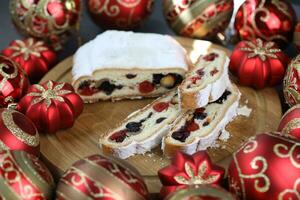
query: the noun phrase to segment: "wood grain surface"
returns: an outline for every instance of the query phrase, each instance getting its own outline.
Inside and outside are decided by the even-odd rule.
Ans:
[[[53,135],[41,134],[41,152],[44,160],[50,167],[57,179],[69,166],[77,160],[86,156],[99,153],[98,140],[101,133],[105,133],[109,128],[113,127],[119,122],[124,119],[127,115],[151,102],[154,99],[145,99],[143,100],[125,100],[113,103],[108,101],[91,104],[86,104],[83,112],[77,120],[72,128],[60,131]],[[232,153],[248,138],[260,132],[267,131],[276,130],[281,116],[281,108],[279,98],[274,88],[268,88],[257,91],[251,88],[238,86],[242,95],[240,102],[240,106],[246,105],[253,110],[250,117],[239,116],[225,128],[230,132],[231,136],[228,142],[218,141],[218,146],[208,150],[211,157],[214,162],[226,167],[230,161]],[[161,186],[157,176],[157,171],[169,163],[168,159],[163,157],[159,148],[152,152],[142,155],[135,156],[125,160],[127,162],[136,167],[143,176],[151,193],[155,193],[159,191]],[[198,56],[214,48],[223,50],[230,54],[229,50],[206,41],[204,41],[175,37],[186,49],[193,62],[197,60]],[[49,80],[71,82],[72,57],[65,60],[52,69],[41,81],[42,82]]]

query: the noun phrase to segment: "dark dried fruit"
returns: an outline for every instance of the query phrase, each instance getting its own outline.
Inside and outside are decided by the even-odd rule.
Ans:
[[[219,55],[215,53],[211,53],[209,54],[204,56],[203,59],[206,61],[212,61],[219,56]]]
[[[185,141],[189,136],[190,134],[191,133],[183,129],[181,129],[175,132],[173,132],[172,137],[174,139],[182,142],[186,142]]]
[[[118,143],[120,143],[124,141],[127,136],[127,131],[125,130],[120,130],[122,131],[118,131],[112,134],[109,138],[109,139]]]
[[[205,108],[199,108],[195,110],[194,113],[194,119],[202,120],[206,118],[207,117],[207,113],[203,112],[205,111]]]
[[[183,77],[179,74],[174,73],[170,73],[170,75],[172,75],[175,79],[175,85],[176,85],[180,84],[183,80]]]
[[[165,120],[166,118],[165,117],[160,117],[162,118],[158,118],[156,121],[156,124],[158,124]]]
[[[154,89],[154,85],[148,81],[144,81],[140,83],[139,86],[139,91],[142,93],[149,93],[153,91]]]
[[[212,103],[223,104],[223,102],[227,100],[228,96],[232,94],[230,91],[226,90],[225,91],[221,97],[217,100],[214,102]]]
[[[161,79],[165,76],[162,74],[153,74],[153,81],[152,79],[153,84],[160,84]]]
[[[209,121],[205,121],[203,124],[204,127],[209,125],[211,123]]]
[[[205,73],[203,68],[202,68],[196,71],[196,72],[201,78]]]
[[[126,78],[131,79],[135,78],[137,75],[135,74],[126,74]]]
[[[211,71],[210,70],[210,75],[213,76],[219,72],[219,70],[215,68]]]
[[[153,105],[153,109],[157,112],[161,112],[167,109],[168,109],[169,105],[169,103],[165,102],[158,102],[160,103],[155,103],[157,104]]]
[[[129,122],[126,126],[126,127],[128,131],[129,132],[133,133],[138,132],[141,130],[142,123],[140,122]]]
[[[100,90],[102,91],[107,95],[111,95],[114,90],[117,89],[121,89],[124,87],[121,85],[116,86],[115,84],[112,84],[108,81],[104,81],[99,87]]]

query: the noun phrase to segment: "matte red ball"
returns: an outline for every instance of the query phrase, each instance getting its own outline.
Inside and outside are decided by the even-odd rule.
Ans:
[[[280,123],[278,127],[278,131],[284,134],[290,135],[296,138],[300,141],[300,105],[298,104],[291,108],[285,113],[281,119]]]
[[[29,85],[29,81],[27,76],[23,69],[16,63],[5,56],[0,56],[0,107],[5,107],[10,103],[17,102],[27,91]]]
[[[143,21],[151,14],[153,8],[154,0],[88,0],[88,9],[91,16],[95,23],[101,27],[107,29],[131,30],[136,28],[140,26]]]
[[[48,200],[52,199],[55,186],[53,178],[51,174],[47,168],[39,159],[39,158],[31,154],[29,154],[23,151],[0,151],[0,178],[1,182],[0,193],[0,200]]]
[[[100,155],[91,155],[91,156],[77,161],[64,173],[59,182],[56,193],[56,197],[58,200],[77,199],[84,199],[119,200],[123,199],[134,200],[146,200],[148,195],[148,191],[144,182],[139,173],[135,169],[121,161],[110,158]]]
[[[236,195],[240,200],[255,200],[280,199],[299,200],[300,183],[300,161],[299,157],[300,153],[300,142],[290,137],[277,133],[263,133],[249,139],[238,151],[233,154],[233,159],[230,164],[228,174],[230,191]]]
[[[282,51],[278,47],[274,42],[265,42],[260,39],[254,39],[250,41],[242,41],[237,44],[231,55],[230,60],[229,68],[232,73],[237,76],[240,84],[253,87],[259,89],[269,86],[274,86],[282,82],[285,74],[286,69],[290,60],[288,56]]]
[[[56,53],[43,41],[36,40],[33,38],[28,38],[23,40],[16,40],[12,41],[8,47],[2,50],[2,54],[8,57],[20,65],[24,69],[28,76],[31,83],[36,83],[47,73],[49,69],[53,67],[56,62],[57,58]]]
[[[287,45],[292,39],[295,25],[296,25],[296,15],[294,10],[292,6],[288,0],[264,1],[266,0],[246,0],[241,6],[237,12],[235,18],[235,22],[234,26],[239,36],[242,40],[249,40],[257,38],[260,38],[266,41],[273,41],[277,43],[282,47]]]
[[[2,108],[0,111],[0,150],[22,150],[27,152],[38,156],[40,152],[39,134],[35,126],[31,120],[21,113],[15,110],[11,109]]]
[[[62,83],[51,81],[44,82],[46,83],[32,85],[28,90],[28,92],[20,101],[18,105],[18,110],[23,113],[29,118],[33,121],[39,131],[45,133],[54,133],[61,129],[64,129],[72,127],[77,117],[82,113],[83,109],[83,102],[79,95],[75,93],[74,88],[68,83]]]

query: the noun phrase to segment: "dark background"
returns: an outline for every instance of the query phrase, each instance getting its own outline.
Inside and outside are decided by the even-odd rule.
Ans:
[[[6,47],[13,40],[20,39],[24,37],[18,33],[11,20],[9,10],[9,0],[0,0],[0,50]],[[137,31],[142,32],[151,32],[156,33],[169,34],[174,35],[173,31],[169,28],[164,18],[162,11],[162,0],[155,0],[155,3],[153,12],[150,16]],[[86,4],[88,0],[81,0],[83,6],[81,20],[80,33],[83,42],[88,41],[103,31],[103,30],[93,23],[87,11]],[[74,36],[64,45],[64,49],[59,52],[59,61],[71,55],[76,51],[78,47],[77,40]],[[297,14],[298,19],[300,19],[300,0],[290,0]],[[291,45],[285,50],[290,57],[294,57],[296,54],[294,47]],[[283,108],[283,110],[287,110],[287,106],[283,103],[282,91],[281,86],[278,86],[277,89],[280,95]],[[226,46],[231,49],[233,48],[233,45]]]

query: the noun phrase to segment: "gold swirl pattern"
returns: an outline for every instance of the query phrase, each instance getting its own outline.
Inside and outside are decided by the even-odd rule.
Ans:
[[[13,79],[17,77],[18,75],[18,71],[17,67],[13,62],[10,66],[3,63],[0,63],[0,75],[3,77],[0,83],[0,88],[1,90],[9,79]],[[13,72],[9,73],[5,72],[4,68],[5,69],[10,69],[11,67],[13,68]]]
[[[116,199],[120,198],[119,196],[113,193],[107,188],[104,189],[104,186],[100,184],[100,182],[94,180],[90,177],[88,177],[80,170],[74,167],[71,167],[65,174],[62,178],[61,181],[71,186],[73,185],[77,187],[79,187],[83,185],[86,190],[87,188],[88,194],[89,196],[93,198],[109,198]],[[96,190],[91,188],[89,182],[88,184],[88,179],[93,182],[93,187],[94,187],[98,188]],[[70,182],[66,179],[66,177],[71,175]],[[109,191],[109,193],[105,191],[105,190]],[[98,192],[93,192],[96,191]]]
[[[278,199],[279,200],[281,200],[288,199],[284,197],[287,195],[293,195],[298,199],[300,199],[300,191],[298,189],[300,185],[300,178],[299,178],[295,181],[293,189],[286,189],[279,194]],[[289,199],[291,199],[290,197]]]
[[[7,153],[1,154],[1,159],[0,165],[3,170],[3,176],[5,180],[9,185],[13,185],[18,188],[19,193],[17,194],[19,195],[21,199],[41,198],[45,198],[43,194],[36,192],[32,185],[24,185],[21,171],[15,166],[17,166],[12,155],[9,151],[5,152]],[[11,174],[15,174],[12,177]]]
[[[295,129],[299,129],[300,127],[300,120],[299,118],[295,118],[297,119],[294,119],[288,122],[282,130],[281,132],[284,134],[288,134]]]
[[[20,128],[16,125],[13,119],[13,113],[17,113],[17,111],[7,109],[9,110],[5,110],[2,112],[2,116],[3,122],[6,128],[17,138],[21,141],[28,145],[33,147],[37,147],[39,144],[39,135],[37,131],[36,130],[35,135],[32,136],[25,132]]]
[[[298,148],[300,147],[300,143],[295,143],[291,148],[290,150],[289,147],[283,144],[276,144],[273,149],[274,152],[278,157],[283,158],[289,158],[292,164],[295,168],[300,168],[300,162],[299,155],[296,155],[295,156],[297,156],[295,159],[294,155],[295,154],[296,152],[296,148]],[[298,160],[299,162],[296,161]]]
[[[259,165],[257,163],[260,161],[262,163],[262,167],[259,172],[255,173],[257,174],[246,175],[242,173],[240,173],[240,177],[244,179],[256,179],[254,182],[254,187],[257,191],[261,192],[265,192],[269,190],[270,186],[270,181],[268,177],[264,174],[266,171],[268,167],[268,165],[266,159],[260,156],[258,156],[254,158],[250,163],[251,168],[256,170],[259,169]],[[262,185],[259,179],[263,179],[263,186],[259,186]]]
[[[249,140],[251,141],[247,142],[243,148],[243,152],[246,153],[250,153],[254,151],[257,147],[258,145],[257,141],[253,140]]]
[[[247,19],[248,15],[247,8],[246,9],[247,4],[242,4],[243,16],[243,25],[242,30],[249,33],[251,38],[255,38],[258,36],[263,39],[268,41],[278,39],[288,42],[287,38],[281,35],[268,36],[264,35],[261,31],[257,26],[256,19],[259,17],[260,22],[266,22],[271,16],[270,17],[270,12],[269,10],[265,8],[266,0],[261,0],[257,8],[251,13],[250,18],[250,26],[247,25]],[[272,0],[271,4],[273,4],[283,13],[289,18],[291,19],[293,18],[291,14],[289,13],[287,5],[286,5],[282,3],[276,3],[279,1],[273,0]]]

